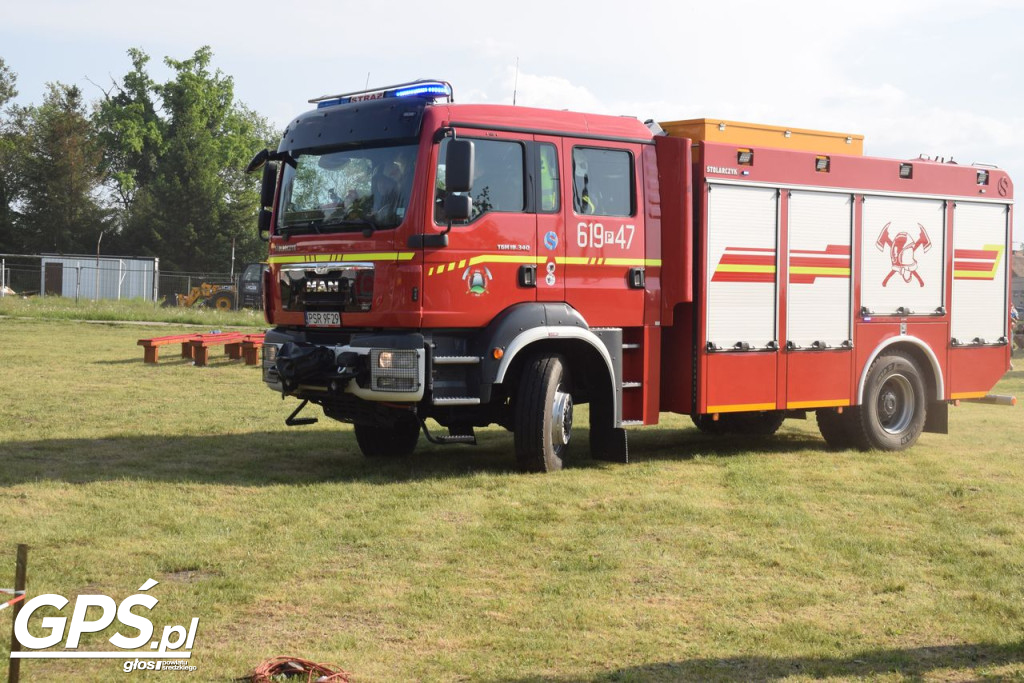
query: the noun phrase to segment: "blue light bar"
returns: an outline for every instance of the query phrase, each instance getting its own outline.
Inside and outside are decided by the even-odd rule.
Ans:
[[[433,99],[441,97],[450,98],[452,95],[452,90],[450,84],[437,82],[402,88],[394,90],[391,96],[398,97],[428,97]]]
[[[453,100],[453,89],[447,82],[436,80],[419,80],[417,81],[374,89],[320,97],[308,101],[316,104],[318,108],[325,108],[347,103],[399,97],[411,97],[425,99],[431,101],[445,97],[449,102]]]

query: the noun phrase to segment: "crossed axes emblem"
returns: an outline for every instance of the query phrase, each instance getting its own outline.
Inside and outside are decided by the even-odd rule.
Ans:
[[[918,265],[916,258],[917,249],[923,247],[925,254],[931,249],[932,243],[924,226],[918,223],[919,234],[916,240],[912,238],[908,232],[902,231],[894,235],[890,234],[891,221],[885,225],[875,243],[876,248],[883,253],[888,246],[891,260],[891,271],[882,282],[883,287],[887,286],[888,282],[895,274],[899,273],[903,280],[908,283],[915,277],[920,286],[924,286],[923,280],[917,271]]]

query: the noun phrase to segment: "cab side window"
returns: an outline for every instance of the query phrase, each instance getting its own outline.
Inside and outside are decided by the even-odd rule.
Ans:
[[[540,169],[539,176],[540,180],[538,210],[542,213],[553,213],[559,211],[559,187],[558,158],[557,148],[553,145],[546,142],[538,146],[538,153]]]
[[[524,212],[525,206],[524,144],[516,141],[475,139],[474,143],[475,151],[475,171],[472,190],[473,210],[471,221],[488,212]],[[446,222],[443,209],[444,198],[447,194],[444,185],[444,163],[448,138],[442,141],[438,156],[437,183],[435,198],[435,220],[439,223]]]
[[[632,155],[629,151],[580,147],[575,147],[572,154],[573,168],[573,204],[575,212],[580,215],[631,216],[635,211],[635,205]]]

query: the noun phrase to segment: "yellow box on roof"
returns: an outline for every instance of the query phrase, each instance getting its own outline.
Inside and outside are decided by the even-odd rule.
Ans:
[[[688,138],[696,142],[702,141],[728,143],[753,147],[757,146],[781,148],[829,154],[863,155],[863,135],[774,126],[706,118],[659,123],[670,136]]]

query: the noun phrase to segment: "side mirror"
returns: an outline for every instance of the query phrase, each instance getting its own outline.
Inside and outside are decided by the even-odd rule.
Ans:
[[[475,158],[473,141],[464,139],[452,139],[448,141],[445,159],[445,188],[448,193],[467,192],[472,188],[474,173],[474,162]]]
[[[280,166],[280,162],[276,161],[268,161],[263,167],[262,181],[260,201],[260,208],[271,207],[273,204],[276,190],[277,178]]]
[[[272,212],[266,209],[261,209],[258,215],[258,233],[261,240],[265,241],[269,241],[269,236],[272,218]]]
[[[469,220],[472,214],[472,198],[468,195],[449,195],[445,197],[444,206],[445,217],[451,222]]]
[[[261,168],[270,156],[269,150],[263,149],[255,155],[246,168],[245,173],[251,173]]]

